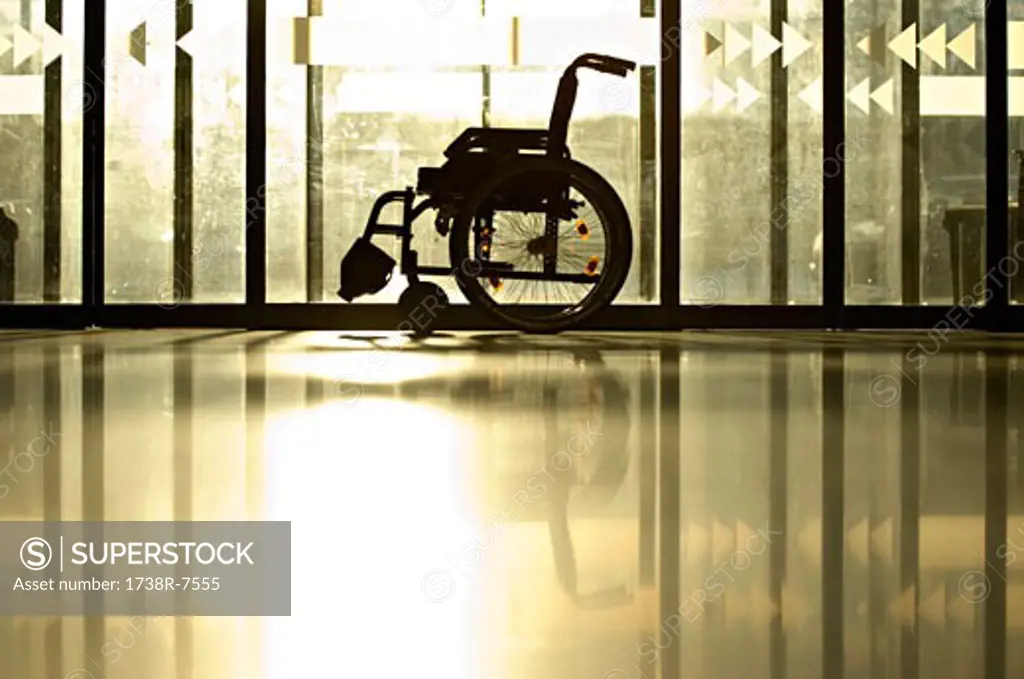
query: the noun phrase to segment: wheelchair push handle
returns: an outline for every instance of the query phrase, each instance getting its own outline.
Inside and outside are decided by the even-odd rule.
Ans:
[[[587,68],[607,74],[624,77],[630,72],[636,69],[637,64],[632,61],[606,55],[588,53],[577,58],[569,68],[570,71],[574,71],[580,68]]]

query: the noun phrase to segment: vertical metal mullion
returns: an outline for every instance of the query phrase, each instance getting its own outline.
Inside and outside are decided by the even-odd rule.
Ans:
[[[902,301],[904,305],[915,306],[921,304],[921,152],[920,71],[900,59],[901,73],[901,99],[902,135],[901,174],[902,211],[901,216],[901,263]],[[902,0],[902,18],[901,29],[920,23],[920,0]]]
[[[788,225],[789,216],[788,201],[788,123],[789,83],[788,72],[783,63],[783,50],[778,50],[771,56],[770,113],[771,156],[770,163],[770,194],[769,217],[773,222],[777,211],[779,223]],[[787,305],[789,296],[788,284],[789,280],[788,234],[790,229],[772,228],[770,232],[770,296],[772,305]],[[771,0],[770,7],[771,23],[770,30],[773,36],[782,36],[783,24],[788,21],[788,0]]]
[[[177,45],[175,51],[174,169],[174,207],[173,224],[174,242],[173,251],[176,298],[185,301],[191,301],[194,296],[193,259],[194,223],[194,118],[193,103],[194,65],[193,56]],[[179,40],[192,31],[194,26],[193,5],[189,2],[178,2],[175,8],[175,40]]]
[[[989,328],[998,329],[1005,327],[1009,302],[1008,277],[1002,266],[1009,252],[1009,213],[1008,209],[1009,181],[1008,169],[1009,147],[1008,15],[1006,2],[986,3],[984,26],[986,90],[986,264],[989,273],[986,282],[991,295],[987,304],[986,314],[990,317]]]
[[[267,77],[267,63],[266,0],[248,0],[247,12],[246,99],[246,225],[246,303],[250,327],[262,325],[266,301],[267,245],[266,220],[267,144],[267,103],[266,99]]]
[[[788,534],[788,472],[789,374],[790,355],[781,351],[772,351],[771,356],[770,399],[770,476],[769,527],[773,530]],[[787,679],[787,646],[782,607],[784,586],[787,578],[787,544],[783,539],[770,545],[769,577],[770,599],[779,606],[779,614],[771,618],[769,630],[769,679]]]
[[[657,66],[641,64],[639,68],[639,195],[638,254],[640,299],[646,302],[654,300],[657,292],[657,282],[655,275],[657,268],[657,246],[656,239],[658,218],[657,205],[657,168],[658,144],[657,97]],[[653,20],[657,15],[656,0],[640,0],[640,18]]]
[[[844,475],[845,453],[845,354],[840,350],[826,349],[823,356],[822,397],[823,402],[822,467],[822,677],[826,679],[843,679],[845,668],[844,635],[844,604],[845,482]]]
[[[31,31],[31,17],[34,0],[21,0],[19,13],[20,21],[20,26],[28,31]]]
[[[640,138],[639,171],[640,175],[639,188],[639,254],[640,298],[644,301],[651,301],[655,299],[657,291],[655,273],[657,269],[657,245],[656,240],[658,215],[657,210],[657,138],[656,67],[643,65],[640,69],[640,109],[639,132]]]
[[[27,32],[31,33],[32,29],[32,19],[34,0],[21,0],[19,12],[19,25]],[[15,67],[15,73],[22,75],[31,75],[34,65],[32,59],[27,59]]]
[[[491,66],[487,64],[481,65],[482,89],[481,114],[481,126],[488,129],[491,125],[492,98],[491,97],[492,77]],[[486,0],[481,0],[481,17],[486,17]]]
[[[900,411],[901,454],[900,485],[901,506],[899,524],[899,573],[901,594],[912,587],[918,602],[921,596],[919,578],[920,510],[921,438],[920,390],[910,377],[916,369],[905,356],[903,360]],[[919,674],[919,641],[917,620],[919,613],[915,600],[913,624],[901,626],[899,647],[901,679],[917,679]]]
[[[681,34],[681,0],[661,0],[661,51],[668,54],[661,62],[660,217],[660,292],[663,317],[674,321],[679,317],[680,293],[681,255],[681,74],[682,49],[673,44]]]
[[[658,463],[660,513],[659,522],[659,618],[660,678],[677,679],[683,677],[682,642],[678,637],[672,618],[677,626],[681,604],[681,540],[680,535],[681,513],[681,406],[680,349],[676,347],[660,351],[659,374],[659,450]]]
[[[307,127],[306,150],[307,157],[306,172],[306,288],[307,302],[322,302],[324,298],[324,82],[324,66],[307,64],[306,111]],[[309,17],[323,16],[323,0],[308,0],[307,8]]]
[[[840,325],[845,302],[846,234],[845,212],[846,194],[845,180],[846,172],[845,163],[837,163],[835,175],[827,176],[825,161],[840,154],[846,139],[845,102],[845,2],[832,2],[824,4],[823,51],[823,161],[822,169],[823,193],[822,215],[823,233],[823,298],[826,322],[830,328]]]
[[[50,64],[45,66],[44,105],[43,178],[43,302],[56,303],[61,301],[62,264],[61,260],[62,210],[62,145],[63,99],[62,70],[63,56],[59,56]],[[45,13],[45,22],[59,33],[63,30],[62,10],[63,6],[62,0],[46,0]]]
[[[106,59],[106,14],[107,0],[90,0],[89,11],[85,13],[83,57],[84,64],[83,101],[92,103],[83,107],[82,238],[83,304],[87,314],[87,324],[99,324],[104,302],[105,272],[105,151]]]

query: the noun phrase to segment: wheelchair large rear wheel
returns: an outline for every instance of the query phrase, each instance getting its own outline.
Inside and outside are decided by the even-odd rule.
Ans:
[[[456,279],[467,300],[503,325],[531,333],[555,333],[576,328],[612,302],[625,284],[632,255],[632,233],[627,211],[615,190],[595,171],[575,161],[534,157],[516,159],[502,166],[494,176],[484,180],[458,212],[450,237],[450,258]]]

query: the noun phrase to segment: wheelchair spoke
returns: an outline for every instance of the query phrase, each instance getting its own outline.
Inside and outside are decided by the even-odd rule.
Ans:
[[[485,270],[477,279],[478,288],[503,314],[533,325],[556,323],[585,309],[608,275],[619,275],[613,270],[609,273],[611,236],[606,218],[616,214],[606,195],[573,175],[568,175],[568,191],[559,193],[558,197],[537,201],[521,187],[527,185],[521,176],[511,175],[511,188],[506,191],[500,188],[489,189],[500,198],[488,203],[477,219],[490,225],[490,230],[482,239],[479,234],[472,236],[489,245],[486,252],[477,252],[477,259]]]

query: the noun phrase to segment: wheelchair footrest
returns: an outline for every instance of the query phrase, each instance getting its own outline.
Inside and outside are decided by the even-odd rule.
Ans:
[[[337,294],[344,300],[350,302],[357,297],[368,294],[374,294],[384,288],[390,280],[396,263],[392,257],[370,242],[369,238],[361,237],[353,245],[342,261],[340,267],[340,287]]]

